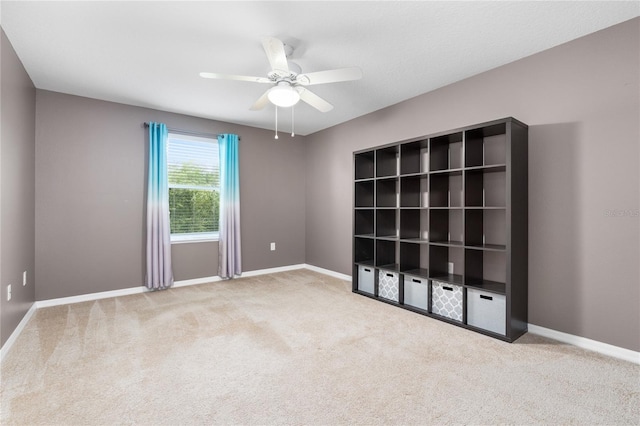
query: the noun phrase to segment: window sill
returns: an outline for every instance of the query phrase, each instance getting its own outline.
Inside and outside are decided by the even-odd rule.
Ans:
[[[215,242],[219,241],[219,236],[216,232],[216,234],[198,235],[178,235],[180,236],[172,235],[171,238],[171,244],[201,243],[211,242]]]

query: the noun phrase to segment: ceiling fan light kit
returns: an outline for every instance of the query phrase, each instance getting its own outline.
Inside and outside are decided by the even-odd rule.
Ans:
[[[299,102],[300,98],[300,95],[289,82],[285,81],[280,81],[274,87],[269,90],[267,96],[270,102],[279,107],[291,107]]]

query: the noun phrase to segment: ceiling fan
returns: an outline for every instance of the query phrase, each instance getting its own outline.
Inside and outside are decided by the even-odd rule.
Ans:
[[[301,100],[322,112],[329,112],[334,106],[309,90],[306,86],[362,79],[362,71],[357,67],[352,67],[308,73],[301,73],[300,67],[296,64],[287,60],[293,49],[274,37],[263,38],[262,44],[270,64],[271,70],[266,77],[258,77],[205,72],[201,72],[199,76],[207,78],[246,81],[273,85],[249,109],[254,110],[261,110],[270,102],[279,107],[291,107]]]

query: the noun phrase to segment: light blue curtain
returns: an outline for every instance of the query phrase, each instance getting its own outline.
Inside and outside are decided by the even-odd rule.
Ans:
[[[239,185],[239,169],[238,136],[234,134],[224,134],[218,136],[220,159],[220,205],[219,228],[219,268],[218,273],[221,278],[231,278],[242,273],[241,260],[240,204]]]
[[[171,261],[170,227],[169,216],[168,184],[167,167],[167,143],[168,131],[165,124],[150,122],[149,127],[149,151],[147,201],[147,232],[146,261],[146,274],[145,285],[150,289],[158,290],[168,288],[173,285],[173,277]]]

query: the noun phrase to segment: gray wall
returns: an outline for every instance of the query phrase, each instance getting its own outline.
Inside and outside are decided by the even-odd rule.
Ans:
[[[307,179],[306,252],[307,263],[351,275],[352,179],[352,151],[512,115],[529,126],[529,323],[635,350],[640,350],[640,329],[639,218],[635,216],[610,217],[607,210],[628,210],[636,213],[639,207],[640,117],[639,95],[640,55],[639,35],[640,19],[630,21],[412,99],[307,137]]]
[[[0,80],[1,127],[0,142],[0,298],[0,346],[5,343],[35,300],[34,250],[35,170],[35,88],[4,32],[0,30],[1,55]],[[8,284],[12,284],[12,300],[7,302],[6,291]],[[22,271],[27,271],[28,282],[26,287],[22,286]]]
[[[146,132],[141,123],[148,121],[161,121],[171,128],[210,133],[237,133],[240,137],[240,171],[243,271],[305,263],[304,145],[301,139],[284,137],[274,141],[272,132],[248,127],[46,91],[36,90],[36,273],[39,277],[35,300],[42,300],[140,286],[144,278],[146,151]],[[216,243],[192,243],[172,245],[175,280],[183,280],[217,275],[218,252]],[[268,245],[272,241],[277,243],[277,251],[271,252]]]

